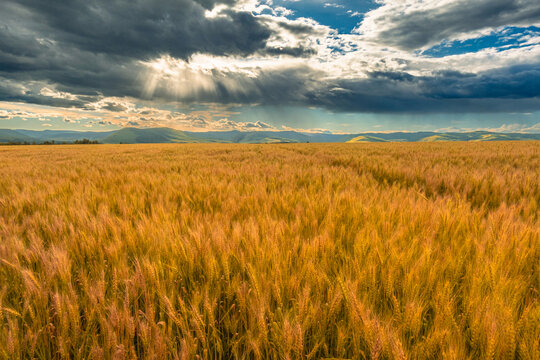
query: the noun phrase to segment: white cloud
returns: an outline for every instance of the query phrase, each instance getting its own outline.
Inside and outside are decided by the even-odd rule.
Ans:
[[[77,100],[77,97],[69,93],[65,92],[61,92],[54,89],[52,89],[48,87],[43,87],[40,91],[40,95],[41,95],[58,99]]]
[[[445,40],[463,40],[469,38],[477,37],[481,34],[506,26],[528,26],[540,24],[540,2],[536,0],[446,0],[433,1],[413,0],[379,0],[382,6],[367,13],[362,22],[354,31],[362,35],[365,39],[381,45],[390,46],[408,50],[426,48],[440,43]]]
[[[327,8],[331,7],[336,8],[344,8],[345,6],[341,4],[334,3],[330,3],[326,2],[328,3],[324,3],[323,7]]]
[[[513,123],[509,124],[504,124],[500,126],[494,127],[465,128],[461,127],[461,128],[452,127],[442,128],[435,130],[435,132],[445,133],[452,132],[462,132],[483,131],[501,133],[513,133],[532,134],[536,134],[540,133],[540,123],[538,123],[531,125],[519,123]]]
[[[9,112],[5,110],[0,110],[0,119],[10,119],[11,117],[11,116],[10,112]]]

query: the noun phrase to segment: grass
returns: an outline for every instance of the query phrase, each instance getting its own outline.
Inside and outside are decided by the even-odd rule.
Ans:
[[[0,359],[242,358],[318,359],[323,358],[388,359],[540,359],[540,219],[540,142],[493,143],[215,145],[128,145],[0,147]]]

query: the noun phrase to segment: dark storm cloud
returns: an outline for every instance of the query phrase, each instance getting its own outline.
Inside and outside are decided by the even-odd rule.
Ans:
[[[264,69],[259,69],[255,76],[248,76],[242,73],[226,72],[215,70],[205,79],[205,83],[211,82],[212,86],[197,87],[183,97],[182,101],[192,103],[253,104],[269,104],[274,105],[297,104],[303,101],[304,94],[317,86],[322,85],[317,83],[323,74],[303,65],[288,67],[281,67],[272,70]],[[153,95],[153,99],[171,100],[176,94],[167,83],[162,83],[156,89]]]
[[[263,55],[275,56],[276,55],[288,55],[294,57],[309,57],[316,54],[316,51],[312,48],[305,47],[301,46],[295,47],[267,47],[262,51],[258,52]]]
[[[540,110],[540,65],[514,66],[477,74],[448,71],[436,72],[430,76],[415,76],[405,72],[370,72],[365,78],[328,80],[327,74],[304,66],[299,66],[269,70],[259,70],[256,76],[247,76],[236,73],[226,73],[214,71],[211,77],[214,86],[201,88],[182,99],[188,102],[215,102],[227,104],[252,104],[304,106],[321,107],[335,112],[416,113],[489,112],[520,112]],[[170,99],[172,93],[166,83],[157,88],[154,97],[164,99]]]
[[[316,106],[335,112],[413,113],[516,112],[540,111],[540,67],[531,65],[509,67],[478,74],[463,73],[455,71],[436,72],[431,76],[416,76],[403,72],[372,72],[365,78],[328,80],[326,74],[312,69],[307,66],[299,66],[269,70],[260,69],[255,76],[214,70],[208,78],[214,86],[197,87],[179,98],[166,82],[159,84],[151,95],[144,97],[134,85],[129,71],[123,74],[121,66],[87,81],[82,78],[66,78],[65,73],[61,72],[62,78],[55,79],[69,85],[56,86],[58,92],[70,90],[78,94],[89,92],[100,85],[110,84],[103,96],[130,96],[159,102],[180,101],[188,103],[255,104],[282,106]],[[22,86],[17,81],[0,81],[0,99],[57,106],[87,108],[87,104],[98,100],[100,96],[78,95],[73,99],[45,97],[39,91],[46,83],[35,83],[31,86]],[[102,109],[113,111],[125,111],[125,106],[118,103],[104,103]]]
[[[32,82],[24,85],[16,81],[0,77],[0,100],[5,101],[22,102],[60,107],[83,107],[89,99],[71,98],[72,99],[65,98],[45,96],[41,94],[41,89],[45,87],[46,84],[36,82]]]
[[[406,112],[426,113],[479,112],[520,112],[540,110],[540,65],[531,65],[527,66],[515,66],[477,74],[462,73],[455,71],[438,72],[430,76],[416,76],[401,72],[371,72],[368,78],[356,80],[338,80],[327,85],[327,89],[318,89],[306,95],[312,105],[322,106],[337,112]]]
[[[279,26],[293,34],[298,35],[306,35],[304,36],[315,35],[320,34],[320,31],[316,29],[311,25],[310,24],[294,23],[282,21],[278,22]]]
[[[538,65],[519,65],[487,72],[477,75],[472,74],[450,73],[440,73],[433,77],[422,80],[422,87],[425,92],[436,94],[438,98],[445,99],[461,99],[465,98],[472,99],[486,98],[509,99],[519,99],[540,97],[540,64]]]
[[[58,106],[80,106],[85,100],[48,98],[39,94],[38,86],[53,85],[57,90],[90,97],[90,101],[99,96],[129,96],[137,98],[143,96],[136,76],[145,70],[140,61],[154,59],[165,54],[178,58],[186,59],[196,53],[245,56],[253,53],[305,57],[314,51],[306,48],[266,46],[272,32],[267,25],[268,19],[260,19],[249,13],[225,8],[217,17],[205,17],[205,11],[219,4],[233,5],[237,0],[161,0],[157,1],[135,0],[104,0],[90,1],[80,0],[58,1],[5,0],[0,3],[0,78],[3,84],[0,90],[0,101],[21,101]]]
[[[216,4],[233,5],[235,0],[174,0],[145,1],[139,0],[55,1],[3,0],[0,4],[0,101],[17,101],[54,106],[92,109],[90,104],[107,97],[126,97],[159,102],[283,105],[321,107],[337,112],[517,112],[540,110],[540,65],[514,66],[476,74],[453,71],[436,72],[429,76],[417,76],[404,72],[373,72],[341,79],[303,65],[291,66],[277,63],[273,68],[252,68],[251,74],[215,69],[193,76],[193,83],[186,84],[190,91],[181,94],[166,81],[159,80],[151,92],[144,92],[141,76],[149,69],[141,62],[167,55],[188,60],[194,54],[245,56],[252,54],[274,56],[308,57],[314,55],[314,49],[300,45],[295,47],[268,45],[269,40],[280,35],[272,32],[269,17],[257,17],[249,13],[226,8],[217,17],[205,17],[205,10],[212,9]],[[499,24],[527,22],[540,18],[540,5],[534,0],[480,0],[475,2],[455,1],[433,13],[419,10],[408,16],[398,16],[388,11],[387,22],[381,23],[381,30],[373,35],[383,42],[407,48],[415,48],[461,33]],[[279,20],[276,27],[303,39],[320,31],[308,24],[285,22]],[[100,109],[112,111],[126,111],[123,103],[103,103]],[[195,81],[204,76],[203,87]]]
[[[408,50],[416,49],[435,44],[450,38],[476,31],[512,25],[518,26],[522,25],[527,26],[540,23],[540,2],[536,0],[455,0],[442,3],[442,6],[430,1],[424,2],[418,1],[414,7],[400,2],[394,5],[393,1],[387,1],[385,5],[370,14],[358,30],[368,37],[382,44],[389,45]]]
[[[19,67],[11,66],[5,69],[5,57],[0,48],[0,100],[7,101],[19,101],[57,106],[83,107],[85,103],[95,101],[101,96],[129,96],[136,97],[140,96],[141,92],[137,85],[137,73],[143,70],[143,66],[136,61],[129,59],[123,60],[108,56],[84,52],[74,49],[66,49],[58,45],[51,47],[47,45],[38,45],[35,55],[20,57],[9,64],[19,64]],[[54,88],[58,91],[72,94],[76,94],[77,100],[60,99],[40,95],[41,89],[47,87]]]
[[[228,1],[161,0],[157,1],[135,0],[98,0],[94,1],[78,0],[60,1],[4,0],[4,17],[14,13],[21,17],[23,24],[13,24],[14,30],[22,31],[21,27],[33,30],[40,36],[81,49],[97,53],[114,54],[127,57],[146,58],[162,53],[167,53],[174,57],[186,59],[194,53],[200,52],[218,55],[228,55],[233,54],[246,55],[263,48],[271,33],[269,29],[250,13],[227,10],[220,16],[208,19],[205,15],[205,8],[210,9],[217,3],[233,3]]]

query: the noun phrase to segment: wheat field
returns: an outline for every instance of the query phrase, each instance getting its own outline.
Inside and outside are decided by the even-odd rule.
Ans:
[[[322,359],[540,359],[540,178],[540,142],[502,142],[498,143],[207,145],[88,145],[0,147],[0,359]]]

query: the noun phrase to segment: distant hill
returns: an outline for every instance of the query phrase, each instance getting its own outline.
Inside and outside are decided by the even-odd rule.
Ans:
[[[362,136],[358,136],[346,142],[348,142],[348,143],[367,142],[388,142],[388,140],[382,139],[381,138],[367,135],[360,135]]]
[[[15,130],[4,129],[0,129],[0,143],[19,142],[31,142],[35,140],[35,139],[31,137],[21,133]]]
[[[320,133],[307,133],[291,131],[254,131],[250,132],[232,131],[190,132],[181,131],[169,128],[125,128],[115,131],[101,132],[49,130],[40,131],[32,130],[20,130],[0,129],[0,143],[41,143],[54,141],[58,143],[72,143],[78,140],[86,139],[107,144],[163,143],[316,143],[331,143],[386,142],[429,142],[452,141],[494,141],[517,140],[540,140],[540,134],[498,133],[481,131],[462,133],[408,132],[382,133],[342,134]]]
[[[191,137],[199,139],[202,142],[214,142],[237,143],[286,143],[307,142],[310,140],[310,136],[303,133],[291,131],[255,131],[251,132],[231,131],[217,131],[213,132],[185,132]]]
[[[200,142],[197,138],[191,137],[182,131],[166,128],[149,128],[145,129],[133,128],[123,128],[103,138],[100,142],[111,144],[115,144],[124,143],[128,144],[135,143],[189,143]]]
[[[421,141],[425,142],[446,141],[489,141],[532,140],[536,140],[540,139],[540,134],[530,134],[508,133],[498,133],[479,131],[474,132],[462,133],[445,133],[437,134],[423,138]]]
[[[76,140],[81,140],[85,138],[91,140],[100,140],[107,136],[116,132],[116,131],[101,132],[83,131],[48,130],[39,131],[35,130],[15,130],[19,133],[30,137],[37,142],[51,141],[60,142],[73,142]]]

